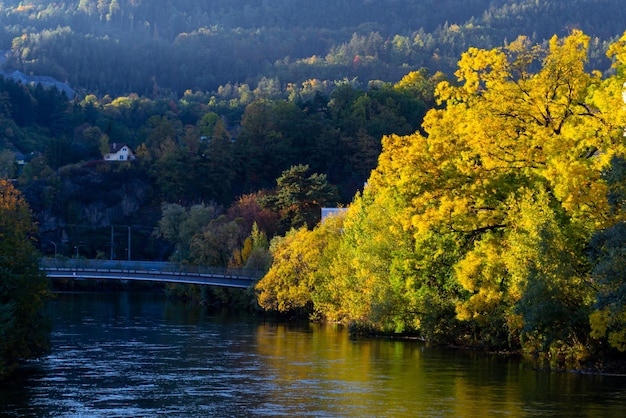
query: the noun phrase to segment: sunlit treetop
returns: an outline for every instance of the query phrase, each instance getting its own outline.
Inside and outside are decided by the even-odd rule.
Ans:
[[[394,189],[411,198],[411,224],[419,231],[443,224],[455,230],[467,231],[500,226],[506,221],[507,199],[521,188],[548,188],[569,215],[594,227],[606,222],[606,188],[600,176],[612,156],[624,154],[624,129],[626,118],[622,96],[623,76],[604,77],[598,72],[588,73],[585,68],[589,38],[578,30],[564,39],[553,37],[546,47],[532,45],[523,37],[502,48],[483,50],[472,48],[462,55],[456,75],[457,83],[441,82],[435,91],[442,108],[432,110],[426,115],[423,127],[426,135],[415,134],[407,137],[389,136],[384,139],[384,151],[370,182],[375,188],[392,180]],[[609,52],[620,62],[625,48],[618,43]]]

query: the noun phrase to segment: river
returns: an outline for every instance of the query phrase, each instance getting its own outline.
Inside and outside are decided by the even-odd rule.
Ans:
[[[342,327],[304,323],[290,324],[225,313],[207,313],[203,309],[168,300],[159,292],[103,292],[99,293],[59,293],[49,307],[54,326],[52,336],[53,350],[49,356],[26,367],[18,381],[0,387],[0,416],[69,417],[212,417],[267,416],[302,417],[472,417],[499,416],[622,417],[626,408],[626,377],[538,372],[516,359],[467,351],[427,347],[422,342],[381,339],[352,339]]]

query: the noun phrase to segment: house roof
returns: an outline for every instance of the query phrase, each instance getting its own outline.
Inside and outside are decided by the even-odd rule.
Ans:
[[[116,153],[122,149],[123,147],[127,147],[131,152],[132,150],[132,148],[125,143],[112,143],[114,144],[109,144],[109,153]]]

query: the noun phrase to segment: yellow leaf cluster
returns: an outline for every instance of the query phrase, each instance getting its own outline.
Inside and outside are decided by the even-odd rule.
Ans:
[[[461,320],[468,320],[472,319],[480,321],[483,317],[491,318],[506,296],[506,279],[508,275],[502,254],[503,248],[499,240],[492,236],[488,236],[475,245],[473,250],[467,254],[455,267],[456,278],[459,282],[471,295],[468,299],[457,304],[457,317]]]
[[[607,337],[610,345],[622,352],[626,351],[626,310],[622,310],[618,312],[613,312],[609,307],[601,310],[595,311],[590,315],[591,337],[598,339]]]
[[[403,195],[411,198],[413,211],[410,224],[419,234],[442,223],[456,230],[470,231],[502,224],[506,219],[506,199],[520,187],[534,188],[536,184],[547,184],[570,216],[586,220],[588,225],[596,227],[604,222],[607,209],[605,187],[600,178],[611,155],[624,153],[623,128],[626,124],[621,95],[615,87],[623,83],[603,81],[597,73],[589,74],[584,69],[588,37],[575,30],[570,36],[563,39],[552,38],[547,50],[531,47],[522,39],[505,48],[486,51],[472,48],[462,55],[457,73],[459,85],[443,82],[436,88],[439,99],[445,106],[426,115],[423,126],[427,136],[416,133],[406,137],[388,136],[383,141],[384,150],[371,183],[391,185]],[[542,61],[543,68],[533,75],[527,71],[528,61],[539,57]]]

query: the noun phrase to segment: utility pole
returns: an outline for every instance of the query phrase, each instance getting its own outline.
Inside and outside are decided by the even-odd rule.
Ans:
[[[128,261],[132,260],[131,259],[131,228],[129,225],[128,230]]]
[[[111,224],[111,233],[110,256],[110,260],[112,260],[115,258],[114,245],[114,226],[115,225]]]

